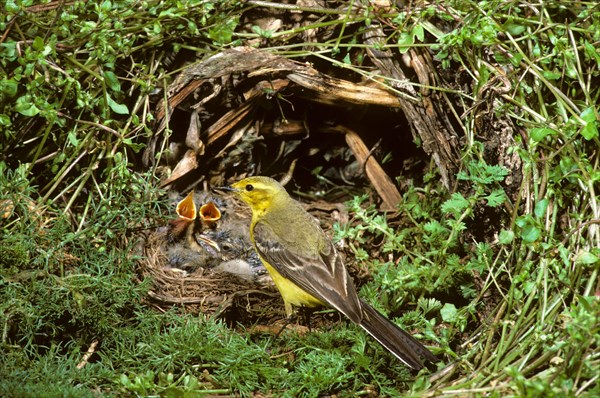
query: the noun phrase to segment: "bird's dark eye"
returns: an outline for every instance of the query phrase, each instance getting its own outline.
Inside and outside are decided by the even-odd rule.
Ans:
[[[253,190],[254,188],[254,186],[250,184],[248,184],[245,186],[245,190],[248,191],[248,192]]]

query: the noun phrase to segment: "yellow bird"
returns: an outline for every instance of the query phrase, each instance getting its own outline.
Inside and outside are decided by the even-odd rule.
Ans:
[[[305,211],[299,203],[290,197],[286,190],[274,179],[259,176],[246,178],[225,189],[232,191],[251,207],[252,213],[250,236],[256,250],[283,298],[287,315],[291,317],[294,306],[314,307],[327,305],[339,311],[353,322],[359,325],[408,367],[417,370],[423,367],[422,360],[437,361],[436,357],[424,346],[409,334],[397,326],[359,297],[340,255],[315,218]]]

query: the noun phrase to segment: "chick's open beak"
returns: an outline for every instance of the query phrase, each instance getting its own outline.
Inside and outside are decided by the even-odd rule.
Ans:
[[[217,206],[211,201],[201,206],[199,213],[202,222],[211,228],[213,228],[216,226],[216,222],[221,218],[221,213]]]
[[[191,221],[195,220],[197,215],[197,211],[196,206],[193,199],[194,193],[192,190],[186,197],[177,204],[176,211],[177,215],[181,218],[187,221]]]

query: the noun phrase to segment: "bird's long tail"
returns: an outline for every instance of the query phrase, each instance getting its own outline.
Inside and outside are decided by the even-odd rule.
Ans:
[[[415,370],[423,368],[422,358],[436,363],[437,358],[424,346],[418,341],[406,332],[385,317],[367,303],[361,300],[363,315],[360,326],[401,361],[409,367]]]

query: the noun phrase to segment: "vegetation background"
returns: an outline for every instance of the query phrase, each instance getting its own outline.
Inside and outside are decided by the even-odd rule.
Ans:
[[[58,2],[6,0],[0,6],[0,262],[0,395],[15,397],[160,396],[171,397],[224,396],[431,396],[599,396],[600,354],[600,240],[598,98],[600,94],[600,6],[594,1],[420,1],[383,7],[379,1],[304,5],[233,0],[216,2],[196,0],[96,1]],[[424,370],[416,378],[355,327],[343,323],[303,335],[288,333],[277,339],[230,328],[218,320],[191,314],[179,306],[161,313],[146,302],[150,281],[140,278],[132,251],[137,232],[164,224],[173,211],[164,192],[157,188],[159,179],[156,167],[143,167],[139,154],[153,134],[154,103],[178,71],[172,57],[187,51],[201,59],[231,47],[250,44],[278,54],[360,72],[360,54],[366,50],[362,34],[377,21],[387,24],[389,35],[379,46],[401,55],[413,47],[428,50],[446,84],[430,88],[452,94],[452,106],[458,110],[461,167],[451,193],[442,185],[434,166],[412,183],[405,184],[398,213],[410,222],[399,228],[362,195],[346,203],[354,222],[336,226],[335,239],[348,241],[357,259],[373,276],[360,293],[424,341],[443,361],[434,375]],[[517,189],[507,193],[508,169],[487,159],[488,142],[476,133],[483,111],[515,128],[506,152],[520,161]],[[309,26],[267,28],[242,17],[257,8],[312,13],[319,16]],[[323,42],[297,43],[306,29],[332,29],[332,38]],[[367,242],[378,241],[380,257],[374,261]],[[165,147],[156,153],[157,162],[168,152]],[[395,147],[383,148],[393,157]]]

